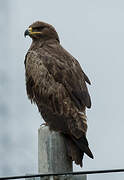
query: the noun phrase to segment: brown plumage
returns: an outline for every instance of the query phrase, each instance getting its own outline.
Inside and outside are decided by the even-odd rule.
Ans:
[[[82,160],[85,152],[89,157],[93,158],[92,152],[90,151],[86,137],[87,125],[86,117],[85,112],[86,107],[89,108],[91,107],[91,103],[90,96],[87,89],[86,82],[90,84],[90,81],[86,75],[82,70],[77,60],[73,57],[60,45],[60,41],[57,33],[53,26],[46,23],[38,21],[29,26],[29,27],[25,32],[25,36],[28,35],[32,38],[32,42],[31,46],[28,51],[25,58],[26,82],[27,95],[32,102],[36,103],[40,113],[45,121],[48,125],[51,130],[58,131],[62,133],[65,137],[67,147],[67,151],[69,156],[76,164],[80,164],[82,167]]]

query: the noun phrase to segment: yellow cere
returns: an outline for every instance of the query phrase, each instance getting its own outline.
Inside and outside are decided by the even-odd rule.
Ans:
[[[35,34],[42,34],[42,32],[34,32],[32,31],[32,27],[30,27],[29,29],[28,27],[29,34],[32,34],[30,35]]]
[[[29,33],[33,32],[32,31],[32,28],[30,28],[32,27],[28,28]]]

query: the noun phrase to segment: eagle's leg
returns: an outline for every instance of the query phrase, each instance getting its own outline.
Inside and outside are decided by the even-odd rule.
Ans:
[[[45,123],[40,124],[40,126],[48,126],[48,123],[44,122]]]

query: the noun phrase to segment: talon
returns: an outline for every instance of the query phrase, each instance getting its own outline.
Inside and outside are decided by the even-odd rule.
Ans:
[[[48,126],[48,123],[43,123],[41,124],[39,125],[41,126]]]

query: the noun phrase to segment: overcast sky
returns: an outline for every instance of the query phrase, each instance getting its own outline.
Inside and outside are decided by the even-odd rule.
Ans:
[[[0,24],[1,48],[0,63],[0,100],[0,141],[1,145],[0,154],[0,176],[5,175],[16,175],[37,172],[37,130],[41,123],[41,118],[36,107],[30,103],[26,96],[24,72],[24,57],[31,43],[30,39],[23,36],[25,30],[33,21],[40,20],[52,24],[56,29],[59,35],[62,46],[70,52],[79,62],[83,69],[90,79],[92,84],[89,88],[92,100],[92,108],[87,111],[88,121],[88,134],[87,134],[90,146],[94,154],[95,159],[92,160],[87,157],[84,158],[84,169],[75,166],[75,170],[92,170],[101,169],[124,168],[124,156],[123,158],[124,146],[123,140],[124,136],[124,118],[123,101],[124,83],[123,84],[124,70],[124,0],[106,0],[102,1],[98,0],[92,0],[86,1],[80,0],[76,1],[68,0],[64,0],[60,1],[56,0],[39,0],[35,1],[27,0],[5,0],[0,2]],[[93,175],[88,176],[88,180],[116,179],[120,180],[124,178],[124,174],[116,174],[112,175]]]

